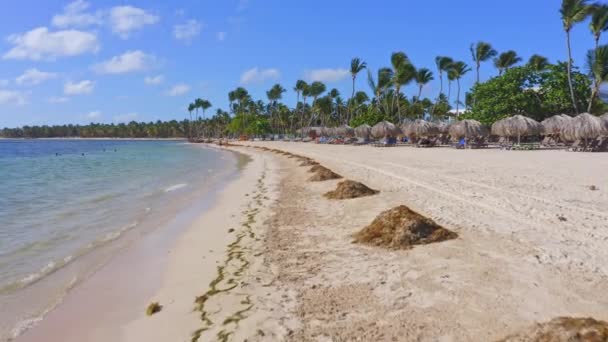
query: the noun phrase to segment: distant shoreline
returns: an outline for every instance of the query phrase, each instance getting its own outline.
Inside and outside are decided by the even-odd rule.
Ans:
[[[187,138],[113,138],[109,137],[97,138],[68,137],[44,138],[12,138],[0,137],[0,140],[101,140],[99,141],[108,140],[141,141],[156,141],[160,140],[167,141],[187,141]]]

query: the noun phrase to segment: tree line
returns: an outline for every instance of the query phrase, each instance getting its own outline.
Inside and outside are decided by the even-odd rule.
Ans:
[[[208,100],[197,98],[187,106],[189,118],[181,122],[131,123],[124,125],[109,125],[95,124],[79,126],[32,127],[2,131],[2,136],[71,136],[96,137],[104,134],[114,137],[183,137],[194,139],[229,135],[292,134],[304,126],[337,126],[346,124],[357,126],[364,123],[372,125],[382,120],[398,123],[413,119],[444,120],[457,114],[458,118],[472,118],[490,124],[508,115],[521,114],[540,120],[555,114],[578,114],[582,108],[596,114],[606,112],[606,105],[600,99],[600,87],[608,78],[608,45],[599,44],[603,33],[608,30],[608,5],[592,3],[587,0],[563,0],[559,11],[566,36],[567,61],[552,63],[542,55],[534,54],[522,65],[523,59],[514,49],[499,53],[490,43],[481,41],[470,45],[471,65],[444,55],[435,57],[434,70],[418,66],[402,51],[392,53],[386,66],[373,69],[363,59],[356,57],[351,60],[349,69],[352,82],[351,92],[344,97],[337,88],[328,89],[324,82],[297,80],[291,90],[296,93],[296,102],[290,106],[282,101],[287,89],[280,84],[275,84],[267,91],[265,100],[255,100],[245,88],[239,87],[228,93],[229,107],[227,111],[218,108],[211,116],[206,111],[213,106]],[[573,63],[570,41],[572,27],[587,20],[595,47],[587,52],[585,72],[580,71]],[[438,95],[433,98],[422,98],[423,88],[437,78],[440,86]],[[496,75],[485,81],[479,80],[482,65],[491,61],[496,70]],[[471,71],[475,71],[475,83],[471,89],[462,93],[461,79]],[[368,91],[357,88],[357,79],[366,77]],[[403,89],[414,84],[416,91],[408,93]],[[460,115],[462,109],[466,109],[466,114]]]

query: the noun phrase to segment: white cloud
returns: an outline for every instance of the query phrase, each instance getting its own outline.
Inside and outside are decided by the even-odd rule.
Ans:
[[[305,73],[305,78],[309,81],[331,82],[335,82],[340,81],[348,77],[351,73],[346,69],[337,68],[339,69],[324,68],[326,69],[321,69],[311,70]]]
[[[260,69],[257,67],[248,70],[244,72],[241,76],[240,83],[244,85],[248,84],[257,83],[261,83],[268,80],[276,80],[280,78],[280,73],[278,69],[271,68],[267,69]]]
[[[226,32],[220,31],[221,32],[217,32],[216,37],[218,41],[224,41],[226,38],[227,33]]]
[[[174,37],[178,40],[189,42],[200,34],[202,28],[202,24],[196,20],[189,20],[183,24],[179,24],[174,26]]]
[[[102,115],[103,114],[99,111],[91,111],[85,116],[89,119],[99,119]]]
[[[60,28],[75,27],[86,27],[94,25],[102,25],[102,16],[100,12],[93,14],[84,12],[89,8],[90,4],[83,0],[77,0],[64,7],[64,13],[53,16],[52,21],[52,25]]]
[[[16,78],[15,82],[19,85],[24,85],[28,86],[37,85],[43,82],[57,77],[57,73],[43,72],[35,68],[27,70],[21,75]]]
[[[189,85],[185,84],[177,84],[167,91],[166,94],[168,96],[174,96],[172,97],[183,95],[189,92],[191,88]]]
[[[112,31],[123,39],[127,39],[132,32],[140,29],[147,25],[151,25],[156,23],[159,21],[159,17],[149,13],[146,11],[140,8],[129,6],[117,6],[112,8],[111,7],[109,19]]]
[[[11,104],[22,105],[26,103],[26,99],[24,94],[18,91],[4,90],[0,90],[0,105],[9,104]]]
[[[0,79],[0,87],[5,87],[9,85],[10,83],[10,81],[6,79]]]
[[[139,116],[138,113],[129,113],[125,114],[117,115],[113,117],[113,121],[119,123],[126,123],[134,120]]]
[[[164,76],[162,75],[158,75],[156,76],[149,76],[144,78],[144,80],[145,84],[150,85],[157,85],[161,84],[164,80]]]
[[[97,72],[103,74],[118,74],[141,71],[148,69],[155,60],[154,56],[146,54],[139,50],[134,51],[128,51],[119,56],[112,57],[111,59],[93,66],[93,69]]]
[[[75,56],[87,53],[93,53],[99,51],[99,43],[95,34],[76,30],[67,30],[51,32],[45,27],[40,27],[22,34],[17,34],[9,36],[7,41],[15,46],[2,57],[5,59],[26,59],[35,60],[48,59],[52,60],[58,57]]]
[[[57,97],[53,96],[55,97],[50,97],[48,100],[49,102],[54,104],[65,103],[69,101],[69,98],[67,97]]]
[[[92,93],[95,85],[95,82],[88,80],[83,80],[83,81],[76,83],[70,82],[72,81],[68,82],[64,85],[64,93],[67,95],[77,95],[88,94]]]

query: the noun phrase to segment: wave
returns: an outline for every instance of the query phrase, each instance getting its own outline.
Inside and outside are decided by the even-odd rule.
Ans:
[[[116,231],[107,234],[102,238],[92,242],[87,245],[86,248],[76,255],[69,255],[57,261],[51,261],[36,272],[31,273],[16,281],[7,284],[6,286],[0,287],[0,294],[8,293],[25,288],[41,280],[45,277],[68,265],[76,259],[74,258],[85,254],[95,248],[106,244],[117,239],[126,232],[136,227],[139,222],[134,222],[128,225],[127,225]]]
[[[184,183],[179,183],[181,184],[176,184],[164,189],[164,191],[165,193],[172,192],[185,187],[188,185]]]

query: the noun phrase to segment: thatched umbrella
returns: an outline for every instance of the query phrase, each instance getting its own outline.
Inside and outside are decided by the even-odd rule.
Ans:
[[[355,134],[356,136],[361,138],[368,139],[371,134],[371,129],[372,127],[366,124],[362,124],[354,129]]]
[[[601,115],[600,118],[604,125],[605,130],[605,134],[607,134],[608,136],[608,113]]]
[[[335,129],[336,134],[340,136],[347,137],[353,137],[355,134],[355,130],[351,127],[347,125],[341,125]]]
[[[588,113],[583,113],[573,118],[570,122],[565,132],[566,137],[572,140],[584,140],[586,146],[589,139],[594,139],[606,133],[606,128],[602,119]]]
[[[377,124],[371,128],[371,134],[376,138],[393,137],[398,135],[402,132],[401,131],[397,126],[387,121],[382,121]]]
[[[449,126],[449,132],[450,136],[457,139],[464,138],[471,138],[483,136],[488,136],[488,129],[479,122],[475,120],[463,120],[454,123]]]
[[[438,122],[437,124],[436,122],[437,130],[438,128],[440,134],[448,134],[449,132],[449,126],[447,123],[443,122]]]
[[[496,122],[492,125],[492,133],[499,136],[513,137],[517,136],[519,145],[522,136],[531,136],[540,135],[544,127],[538,122],[530,118],[520,115],[516,115],[511,117],[500,120]]]
[[[418,119],[413,122],[402,125],[402,129],[404,134],[409,137],[416,137],[435,136],[439,134],[439,128],[433,123],[423,120]]]
[[[569,115],[563,114],[558,114],[560,115],[555,115],[548,118],[542,121],[541,124],[543,127],[545,135],[553,135],[558,136],[562,134],[569,124],[572,119]]]

